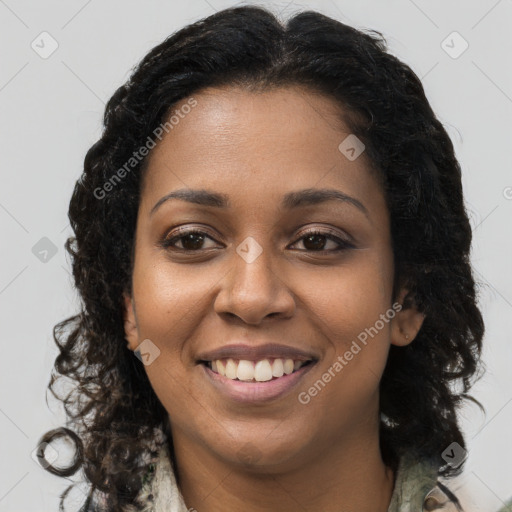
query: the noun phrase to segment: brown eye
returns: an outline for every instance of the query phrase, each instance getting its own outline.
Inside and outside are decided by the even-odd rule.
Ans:
[[[329,239],[325,235],[319,234],[311,234],[303,238],[304,247],[308,250],[325,250],[325,245]]]
[[[204,232],[199,230],[194,230],[180,230],[181,233],[165,239],[161,243],[164,248],[173,248],[185,251],[197,251],[203,249],[203,245],[206,239],[214,240]],[[182,247],[177,247],[176,242],[181,243]]]
[[[306,251],[321,252],[332,252],[339,251],[351,248],[354,248],[354,245],[343,239],[332,234],[333,233],[319,230],[313,230],[315,231],[310,231],[303,235],[299,240],[303,240],[303,244]],[[324,247],[329,241],[334,243],[336,247],[329,249]]]

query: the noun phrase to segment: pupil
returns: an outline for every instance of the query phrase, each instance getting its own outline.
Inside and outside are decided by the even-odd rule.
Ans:
[[[199,249],[204,239],[204,235],[191,233],[186,235],[185,236],[182,242],[184,248],[188,250]],[[190,243],[187,247],[188,242],[192,242],[192,244],[190,247]],[[198,239],[195,244],[194,243],[194,239]]]
[[[307,241],[315,240],[318,242],[318,239],[325,239],[325,235],[308,235],[304,240],[304,245],[307,249]],[[313,243],[311,248],[316,249],[322,250],[326,240],[322,240],[320,243]]]

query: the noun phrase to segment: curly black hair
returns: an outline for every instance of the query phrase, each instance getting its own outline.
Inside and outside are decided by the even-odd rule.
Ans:
[[[167,413],[153,391],[142,364],[127,347],[123,319],[123,293],[130,293],[136,220],[147,155],[119,180],[119,171],[167,119],[176,103],[208,87],[233,86],[256,90],[298,85],[328,96],[343,108],[343,121],[364,144],[373,170],[381,181],[390,214],[395,270],[393,296],[405,284],[409,292],[403,307],[415,306],[426,316],[415,341],[404,347],[392,346],[380,385],[381,449],[384,462],[395,469],[402,454],[413,452],[437,462],[442,476],[453,476],[462,470],[445,465],[441,453],[454,441],[466,447],[456,413],[464,398],[479,403],[467,393],[484,365],[480,361],[484,324],[476,299],[476,286],[469,258],[472,234],[463,199],[460,168],[450,138],[430,106],[419,78],[408,66],[387,52],[387,43],[380,31],[361,31],[313,11],[299,12],[284,23],[266,8],[249,6],[225,9],[181,29],[156,46],[136,66],[127,82],[118,88],[105,107],[103,133],[85,157],[83,174],[75,185],[69,207],[69,220],[75,235],[66,241],[66,249],[71,256],[74,281],[81,298],[81,312],[55,325],[54,338],[59,350],[48,388],[65,406],[68,426],[47,432],[39,442],[50,442],[57,436],[68,434],[78,443],[77,457],[71,469],[44,464],[52,473],[67,477],[81,467],[91,485],[89,501],[95,492],[104,494],[108,510],[125,511],[141,489],[141,479],[162,443],[172,444]],[[55,384],[64,375],[74,383],[73,391],[65,396],[56,393]]]

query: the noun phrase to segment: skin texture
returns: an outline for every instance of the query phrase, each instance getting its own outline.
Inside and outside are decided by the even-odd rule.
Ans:
[[[413,340],[424,318],[413,308],[400,310],[306,406],[297,401],[298,393],[309,389],[350,347],[357,336],[392,308],[393,259],[388,212],[381,186],[370,171],[365,154],[351,162],[337,148],[350,132],[338,119],[339,107],[332,100],[296,86],[256,93],[228,87],[204,90],[194,96],[198,103],[150,153],[138,215],[132,297],[126,296],[125,333],[131,351],[148,338],[160,349],[160,355],[145,369],[157,395],[169,414],[180,486],[188,507],[202,512],[228,510],[262,511],[266,510],[387,511],[393,490],[393,472],[383,464],[379,448],[379,383],[391,344],[404,346]],[[238,342],[259,345],[271,341],[313,352],[319,359],[292,391],[273,401],[244,405],[225,397],[210,384],[201,365],[196,363],[198,353]],[[333,188],[359,200],[366,207],[367,215],[350,203],[333,200],[288,211],[279,205],[284,194],[307,188]],[[196,205],[180,200],[166,201],[150,215],[151,208],[167,193],[183,188],[204,189],[228,195],[232,206],[226,209]],[[193,253],[179,252],[184,239],[175,241],[176,249],[161,247],[159,240],[175,235],[177,226],[202,230],[208,235]],[[350,241],[355,247],[336,252],[337,242],[321,237],[310,243],[304,237],[313,227]],[[262,247],[262,253],[249,264],[235,249],[250,235]],[[250,450],[253,462],[245,462],[239,454]],[[401,290],[397,302],[401,303],[407,290]]]

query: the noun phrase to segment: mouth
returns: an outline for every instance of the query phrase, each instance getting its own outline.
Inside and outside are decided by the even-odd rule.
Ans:
[[[204,375],[209,383],[219,392],[227,398],[240,402],[251,403],[262,402],[279,398],[290,392],[314,366],[319,361],[319,356],[296,348],[276,344],[256,345],[227,345],[218,349],[198,355],[197,365],[203,368]]]
[[[231,380],[243,381],[248,383],[265,382],[278,379],[296,372],[306,366],[313,364],[313,358],[308,360],[287,358],[266,358],[254,361],[243,359],[226,358],[209,361],[199,361],[213,372],[224,377]]]

